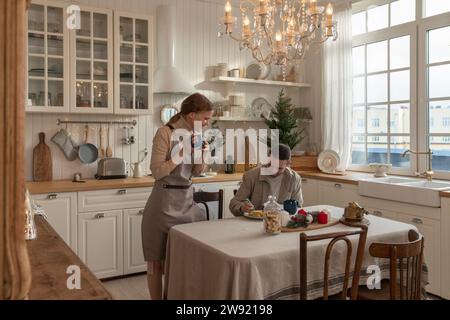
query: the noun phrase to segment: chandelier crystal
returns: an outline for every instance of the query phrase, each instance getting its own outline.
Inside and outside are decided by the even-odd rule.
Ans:
[[[218,36],[227,36],[239,42],[241,50],[246,49],[251,50],[253,58],[261,63],[268,65],[272,64],[282,66],[284,79],[286,75],[286,67],[303,59],[311,44],[318,43],[323,43],[329,39],[336,40],[338,36],[336,24],[333,20],[333,8],[330,2],[326,7],[317,5],[317,0],[241,0],[239,5],[242,22],[240,36],[236,36],[234,30],[238,28],[237,17],[232,16],[232,6],[228,0],[225,6],[225,14],[221,21],[222,29]]]

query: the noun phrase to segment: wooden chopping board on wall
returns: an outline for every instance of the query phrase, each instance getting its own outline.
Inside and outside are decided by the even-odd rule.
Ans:
[[[45,142],[45,133],[41,132],[39,135],[39,143],[33,150],[33,181],[52,181],[52,157],[50,149]]]

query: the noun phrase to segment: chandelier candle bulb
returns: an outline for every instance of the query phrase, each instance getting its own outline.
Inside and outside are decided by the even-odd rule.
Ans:
[[[327,6],[326,11],[326,26],[328,27],[332,26],[333,23],[332,22],[333,8],[330,2]]]

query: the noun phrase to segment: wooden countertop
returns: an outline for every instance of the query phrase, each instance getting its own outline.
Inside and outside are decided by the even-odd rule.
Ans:
[[[69,180],[61,180],[45,182],[27,182],[26,185],[29,190],[30,194],[43,194],[48,193],[71,192],[99,190],[123,188],[148,187],[152,187],[155,181],[153,177],[149,176],[141,178],[113,179],[107,180],[87,179],[85,183],[76,183]],[[316,171],[298,171],[302,178],[307,178],[333,182],[351,184],[357,186],[360,180],[373,177],[373,174],[369,173],[348,171],[345,175],[334,175],[326,174]],[[217,176],[211,177],[205,177],[193,178],[193,183],[209,183],[218,182],[241,181],[243,173],[225,174],[220,172]],[[450,198],[450,192],[440,192],[441,197],[446,197]]]
[[[102,284],[55,231],[43,217],[39,216],[35,216],[35,221],[37,229],[37,239],[28,241],[27,244],[31,267],[32,277],[32,282],[31,289],[28,296],[29,300],[111,300],[112,297]],[[81,289],[68,290],[66,283],[70,274],[66,274],[67,268],[72,265],[80,266],[81,278]]]

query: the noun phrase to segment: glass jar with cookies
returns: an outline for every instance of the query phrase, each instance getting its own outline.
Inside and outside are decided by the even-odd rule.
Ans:
[[[276,196],[269,196],[267,201],[264,205],[264,228],[267,234],[280,234],[282,225],[282,211],[279,204],[276,201]]]

